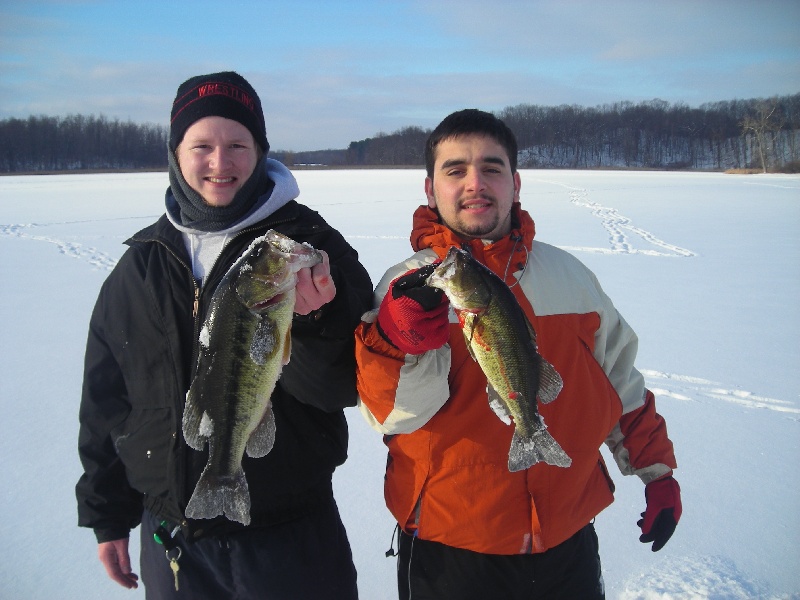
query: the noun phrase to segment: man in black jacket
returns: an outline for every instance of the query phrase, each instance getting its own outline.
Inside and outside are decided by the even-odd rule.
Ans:
[[[142,524],[141,572],[148,598],[357,598],[356,574],[347,537],[332,494],[332,473],[346,458],[348,434],[343,408],[356,404],[353,331],[371,301],[372,284],[355,251],[319,214],[295,201],[299,191],[291,173],[278,162],[265,158],[269,148],[260,100],[250,84],[235,72],[195,76],[179,86],[171,116],[166,215],[127,241],[129,247],[101,289],[90,323],[80,415],[79,453],[85,470],[76,487],[80,525],[93,529],[99,544],[99,557],[111,578],[127,588],[137,588],[138,577],[132,570],[127,546],[130,530]],[[267,457],[242,459],[251,501],[251,523],[246,526],[222,517],[192,520],[183,513],[209,455],[187,447],[181,430],[182,412],[198,355],[198,336],[217,283],[252,241],[271,228],[322,251],[324,262],[299,271],[291,336],[292,352],[271,397],[276,423],[276,442]]]

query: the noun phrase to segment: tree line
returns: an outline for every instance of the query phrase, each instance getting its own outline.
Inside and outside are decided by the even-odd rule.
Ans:
[[[506,108],[496,114],[516,133],[519,149],[518,163],[520,168],[598,168],[602,167],[718,170],[743,168],[774,169],[798,168],[800,160],[800,94],[766,99],[738,100],[702,104],[697,108],[655,100],[639,103],[623,102],[593,107],[572,105],[542,106],[523,104]],[[371,138],[351,143],[341,159],[347,165],[422,165],[424,141],[430,131],[408,126],[392,134],[381,133]],[[303,159],[300,153],[294,159]]]
[[[636,168],[720,170],[754,168],[761,170],[800,171],[800,94],[763,99],[735,100],[703,104],[697,108],[655,100],[640,103],[622,102],[593,107],[573,105],[547,106],[524,104],[508,107],[496,113],[516,134],[519,145],[519,168]],[[63,118],[42,116],[0,121],[0,172],[166,168],[167,127],[73,115]],[[381,132],[372,137],[350,143],[347,149],[332,149],[307,152],[271,151],[270,156],[291,167],[313,166],[364,167],[423,166],[425,141],[431,130],[409,125],[389,134]]]
[[[66,117],[31,116],[26,119],[11,118],[0,121],[0,172],[154,169],[167,168],[166,152],[169,130],[164,126],[110,120],[103,116],[70,115]]]

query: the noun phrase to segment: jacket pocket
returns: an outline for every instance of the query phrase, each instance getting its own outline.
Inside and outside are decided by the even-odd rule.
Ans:
[[[117,454],[125,466],[129,483],[140,492],[156,496],[168,490],[167,467],[170,452],[179,433],[175,433],[173,411],[169,408],[156,408],[152,409],[133,409],[123,425],[111,434]]]
[[[598,465],[607,483],[612,494],[615,492],[615,485],[608,471],[602,456],[598,458]]]

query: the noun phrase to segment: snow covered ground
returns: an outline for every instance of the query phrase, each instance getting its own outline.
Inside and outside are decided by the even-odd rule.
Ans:
[[[596,520],[609,599],[724,598],[800,598],[800,315],[800,177],[774,175],[740,176],[698,173],[533,171],[522,171],[522,204],[534,215],[541,240],[564,247],[590,266],[640,337],[639,365],[655,394],[676,446],[685,512],[672,541],[658,554],[638,542],[636,521],[645,504],[641,482],[610,469],[617,484],[617,501]],[[167,174],[0,177],[0,483],[0,597],[19,599],[84,599],[144,598],[143,590],[127,591],[108,580],[98,560],[92,532],[76,527],[74,485],[81,471],[76,452],[77,416],[87,322],[100,285],[124,249],[122,240],[160,216]],[[359,251],[375,283],[388,266],[409,254],[408,237],[413,209],[424,201],[422,170],[298,171],[302,201],[320,211]],[[335,475],[336,494],[353,548],[363,600],[396,599],[394,559],[385,558],[394,525],[381,499],[385,452],[381,440],[352,408],[350,460]],[[138,534],[131,551],[138,553]]]

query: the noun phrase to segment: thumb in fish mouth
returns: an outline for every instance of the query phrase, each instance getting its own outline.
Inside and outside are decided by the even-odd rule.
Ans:
[[[435,268],[436,264],[431,264],[411,271],[397,278],[392,286],[392,296],[395,300],[403,295],[415,301],[426,311],[430,311],[435,309],[445,300],[443,290],[437,286],[433,286],[429,284],[429,280]]]

